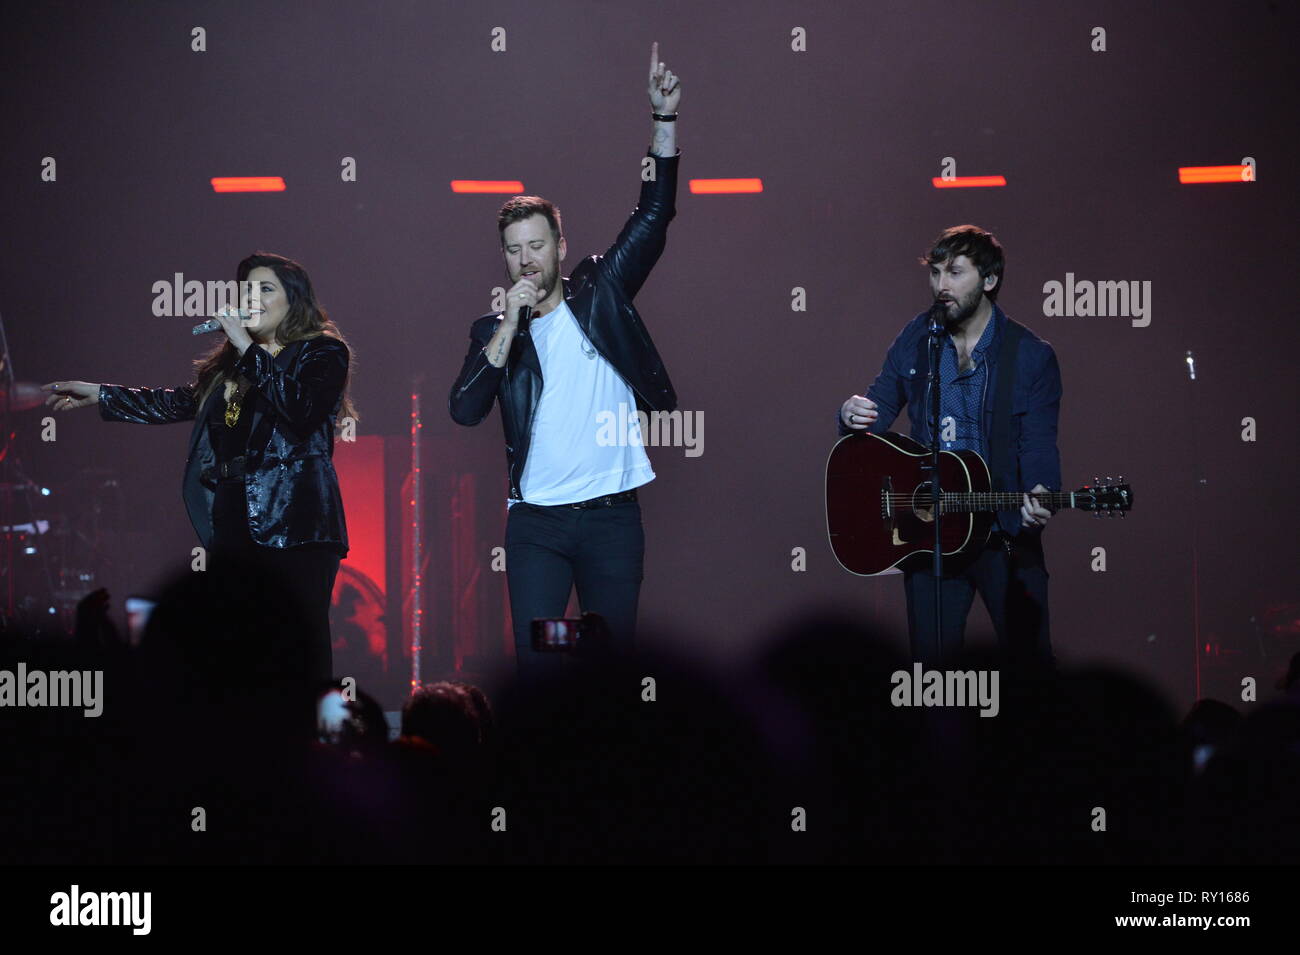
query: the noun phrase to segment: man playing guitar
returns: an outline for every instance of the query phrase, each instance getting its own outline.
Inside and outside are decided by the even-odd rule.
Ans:
[[[995,490],[1030,487],[1018,511],[999,511],[987,545],[970,565],[943,579],[943,660],[934,624],[934,578],[928,567],[905,569],[904,577],[912,655],[922,663],[943,664],[962,649],[967,617],[977,590],[986,605],[1004,655],[1015,662],[1051,664],[1046,568],[1040,535],[1052,514],[1034,495],[1061,487],[1059,451],[1056,444],[1061,386],[1059,366],[1052,346],[1009,318],[996,304],[1004,267],[1003,251],[993,234],[966,224],[944,230],[921,261],[928,267],[932,300],[945,306],[946,333],[940,364],[940,434],[942,451],[973,450],[991,462]],[[888,351],[883,368],[864,395],[853,394],[838,411],[841,435],[864,430],[883,435],[906,404],[910,409],[912,440],[929,446],[927,315],[925,311],[905,326]],[[995,414],[999,382],[1011,381],[1009,413]],[[999,373],[999,358],[1010,354],[1013,365]]]

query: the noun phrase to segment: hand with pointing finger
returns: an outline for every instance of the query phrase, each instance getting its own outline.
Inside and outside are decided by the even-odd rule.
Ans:
[[[41,389],[52,393],[45,399],[45,405],[56,411],[67,411],[93,405],[99,401],[100,384],[81,381],[61,381],[44,384]]]
[[[654,112],[666,115],[677,113],[680,97],[680,79],[658,59],[658,42],[653,42],[651,51],[649,79],[648,83],[650,102]]]

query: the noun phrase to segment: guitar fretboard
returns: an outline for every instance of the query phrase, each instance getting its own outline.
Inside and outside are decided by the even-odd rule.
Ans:
[[[941,512],[946,513],[1018,510],[1023,504],[1023,495],[1027,492],[946,492],[942,494]],[[1074,507],[1074,492],[1045,492],[1034,495],[1041,504],[1052,510],[1056,510]],[[912,494],[887,493],[886,497],[894,507],[912,507],[914,499]],[[923,492],[915,498],[917,508],[930,509],[928,495]]]

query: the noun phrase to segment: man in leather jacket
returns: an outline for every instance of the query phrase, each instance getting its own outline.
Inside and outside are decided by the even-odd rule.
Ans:
[[[676,408],[676,396],[662,361],[632,301],[665,247],[667,227],[675,213],[678,160],[674,122],[681,89],[677,78],[658,61],[657,43],[652,49],[649,88],[654,123],[652,145],[643,164],[639,204],[606,254],[586,257],[567,280],[558,275],[566,250],[557,208],[540,197],[515,197],[504,206],[497,220],[511,286],[504,312],[483,315],[471,325],[469,351],[449,396],[449,413],[458,424],[476,426],[499,402],[505,436],[510,507],[506,535],[507,571],[517,656],[521,674],[534,676],[544,664],[531,648],[531,623],[535,618],[562,617],[575,584],[583,610],[604,616],[614,646],[630,648],[642,574],[644,539],[635,489],[654,478],[632,414],[618,415],[620,403],[645,412],[668,412]],[[599,424],[606,414],[633,423],[615,442],[601,439]]]

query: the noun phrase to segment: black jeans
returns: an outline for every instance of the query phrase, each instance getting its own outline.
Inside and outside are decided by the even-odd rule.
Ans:
[[[930,667],[952,663],[963,648],[967,617],[978,590],[989,613],[1006,663],[1030,666],[1052,665],[1054,661],[1050,645],[1048,602],[1048,574],[1039,537],[1022,534],[1012,540],[1009,554],[1003,534],[995,530],[983,552],[964,572],[951,577],[945,574],[942,585],[943,617],[943,660],[940,660],[934,622],[934,576],[927,570],[906,571],[904,576],[912,657]]]
[[[644,535],[638,501],[615,505],[580,509],[564,505],[544,506],[519,503],[509,509],[506,532],[507,577],[517,661],[521,678],[532,678],[546,675],[560,665],[562,653],[534,651],[531,647],[531,621],[535,618],[562,617],[575,584],[581,611],[600,614],[609,626],[610,649],[626,654],[633,646],[640,586],[643,578]]]

